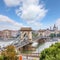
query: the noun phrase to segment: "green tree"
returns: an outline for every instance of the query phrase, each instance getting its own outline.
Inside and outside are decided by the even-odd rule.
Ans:
[[[5,59],[4,58],[1,54],[0,59],[1,60]]]
[[[40,55],[40,60],[60,60],[60,43],[54,43],[56,44],[52,45],[48,48],[42,51]]]
[[[60,32],[58,35],[57,33],[57,37],[60,37]]]
[[[56,37],[56,34],[52,33],[50,35],[51,38]]]

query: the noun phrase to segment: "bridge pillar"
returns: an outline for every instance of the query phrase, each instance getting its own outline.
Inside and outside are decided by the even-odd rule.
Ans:
[[[22,40],[27,39],[31,41],[32,41],[32,29],[30,28],[23,27],[23,29],[22,27],[20,31],[21,33],[21,37],[20,35],[21,39]]]
[[[34,47],[33,48],[32,43],[29,44],[24,46],[20,48],[19,47],[19,51],[23,53],[24,51],[28,51],[26,52],[31,51],[35,51],[36,49],[36,47]]]

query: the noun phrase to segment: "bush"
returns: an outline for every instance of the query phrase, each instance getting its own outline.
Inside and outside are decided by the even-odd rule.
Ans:
[[[60,60],[60,43],[54,43],[56,44],[52,45],[48,48],[42,51],[40,55],[40,60]]]

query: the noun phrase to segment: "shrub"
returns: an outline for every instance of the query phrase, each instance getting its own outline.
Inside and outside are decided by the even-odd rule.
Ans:
[[[40,60],[60,60],[60,43],[54,43],[56,44],[52,45],[48,48],[42,51],[40,55]]]

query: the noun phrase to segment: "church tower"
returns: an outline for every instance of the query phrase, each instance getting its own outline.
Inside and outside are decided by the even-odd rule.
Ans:
[[[55,24],[54,23],[53,30],[56,31],[58,30],[58,26],[57,28]]]

